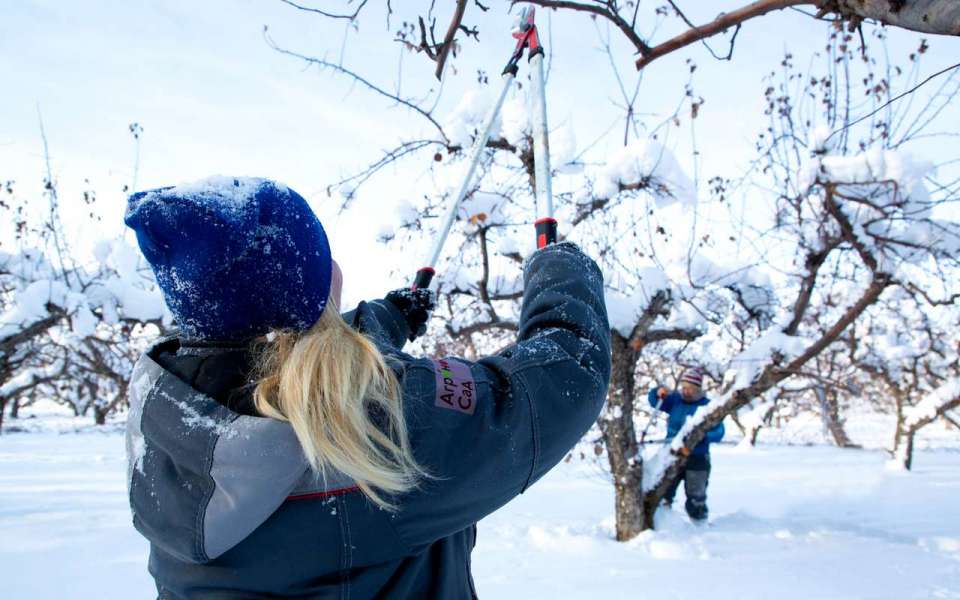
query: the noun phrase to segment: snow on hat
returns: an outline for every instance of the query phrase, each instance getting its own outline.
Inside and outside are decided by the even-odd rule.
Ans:
[[[140,192],[130,196],[124,222],[135,231],[141,251],[152,266],[167,303],[183,333],[190,337],[231,340],[253,337],[274,329],[306,330],[319,319],[331,290],[332,260],[326,233],[304,198],[281,184],[260,178],[212,177],[195,183]]]
[[[703,377],[703,370],[698,367],[688,367],[683,373],[680,379],[680,383],[689,383],[697,387],[702,387]]]

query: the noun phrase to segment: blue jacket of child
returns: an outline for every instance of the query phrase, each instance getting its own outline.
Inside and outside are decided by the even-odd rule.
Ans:
[[[660,401],[657,396],[657,388],[652,388],[647,395],[650,405],[668,414],[667,431],[666,439],[671,440],[675,437],[689,416],[695,413],[700,407],[709,404],[709,399],[704,396],[692,402],[685,401],[680,393],[676,391],[670,393]],[[704,439],[692,450],[691,455],[704,455],[709,453],[709,444],[718,442],[723,439],[725,432],[724,426],[722,422],[708,431]]]

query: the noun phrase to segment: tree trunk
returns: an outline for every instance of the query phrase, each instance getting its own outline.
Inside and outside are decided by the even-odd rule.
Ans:
[[[827,432],[833,440],[836,446],[843,448],[854,448],[858,446],[851,441],[844,428],[844,421],[840,416],[839,404],[837,394],[832,390],[828,391],[822,387],[816,387],[815,392],[821,405],[821,414],[824,425]]]
[[[611,338],[612,350],[612,372],[606,412],[600,419],[600,426],[606,448],[615,490],[616,540],[621,541],[630,540],[646,528],[642,499],[642,485],[643,463],[637,442],[633,419],[635,399],[635,368],[637,353],[630,346],[627,339],[614,331]]]
[[[894,396],[896,413],[896,424],[894,437],[893,450],[894,457],[898,455],[898,451],[903,440],[905,428],[905,423],[904,398],[902,393],[895,389],[892,390]]]
[[[755,446],[760,432],[764,426],[770,426],[773,415],[777,407],[777,403],[773,401],[764,412],[762,416],[753,424],[749,427],[749,431],[746,435],[749,439],[749,443],[751,447]]]
[[[7,400],[6,398],[0,398],[0,434],[2,434],[3,422],[5,411]]]
[[[21,406],[19,397],[14,397],[11,402],[10,414],[10,418],[15,419],[19,418],[19,410]]]
[[[845,15],[855,15],[862,18],[873,19],[888,25],[925,33],[952,35],[960,35],[960,3],[955,0],[835,0],[840,12]]]
[[[946,423],[948,429],[952,428],[955,429],[960,430],[960,423],[959,423],[949,415],[944,414],[940,416]]]
[[[95,425],[104,425],[107,417],[120,407],[127,404],[127,392],[129,383],[125,380],[121,380],[118,384],[118,388],[114,396],[110,402],[103,405],[95,405],[94,409]]]
[[[898,430],[893,452],[894,457],[905,469],[911,470],[915,435],[919,430],[935,421],[942,415],[956,408],[960,408],[960,379],[955,379],[944,384],[932,393],[934,397],[939,396],[935,405],[925,407],[924,414],[917,416],[898,418]],[[907,412],[902,410],[898,412]]]
[[[913,453],[916,430],[909,427],[906,421],[906,416],[907,398],[904,392],[891,386],[896,408],[896,428],[894,438],[893,453],[894,461],[900,464],[905,470],[910,470],[912,466]]]
[[[745,437],[749,435],[748,428],[741,423],[738,412],[734,412],[729,416],[733,422],[737,427],[741,435]]]
[[[904,469],[909,470],[912,468],[912,463],[916,430],[908,428],[903,428],[899,434],[894,451],[894,460],[901,465]]]

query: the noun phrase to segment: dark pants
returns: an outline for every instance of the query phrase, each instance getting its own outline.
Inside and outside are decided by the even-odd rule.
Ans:
[[[691,455],[681,473],[666,492],[664,500],[668,505],[672,503],[682,479],[686,497],[685,509],[690,518],[696,520],[705,520],[708,515],[707,498],[706,493],[711,467],[709,453],[700,455]]]

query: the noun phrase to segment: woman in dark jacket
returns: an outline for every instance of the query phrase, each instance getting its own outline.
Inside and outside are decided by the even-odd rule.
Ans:
[[[558,463],[594,422],[605,398],[610,369],[609,332],[600,271],[577,247],[566,242],[537,251],[525,264],[523,301],[516,344],[474,363],[460,358],[416,358],[402,352],[403,343],[421,333],[431,305],[428,293],[399,290],[339,315],[339,274],[320,223],[299,194],[265,179],[217,178],[186,186],[139,193],[130,198],[126,219],[155,272],[166,301],[180,328],[177,336],[161,340],[140,359],[132,376],[128,427],[129,487],[135,526],[151,543],[149,568],[161,598],[470,598],[476,595],[469,567],[476,522],[520,493]]]

